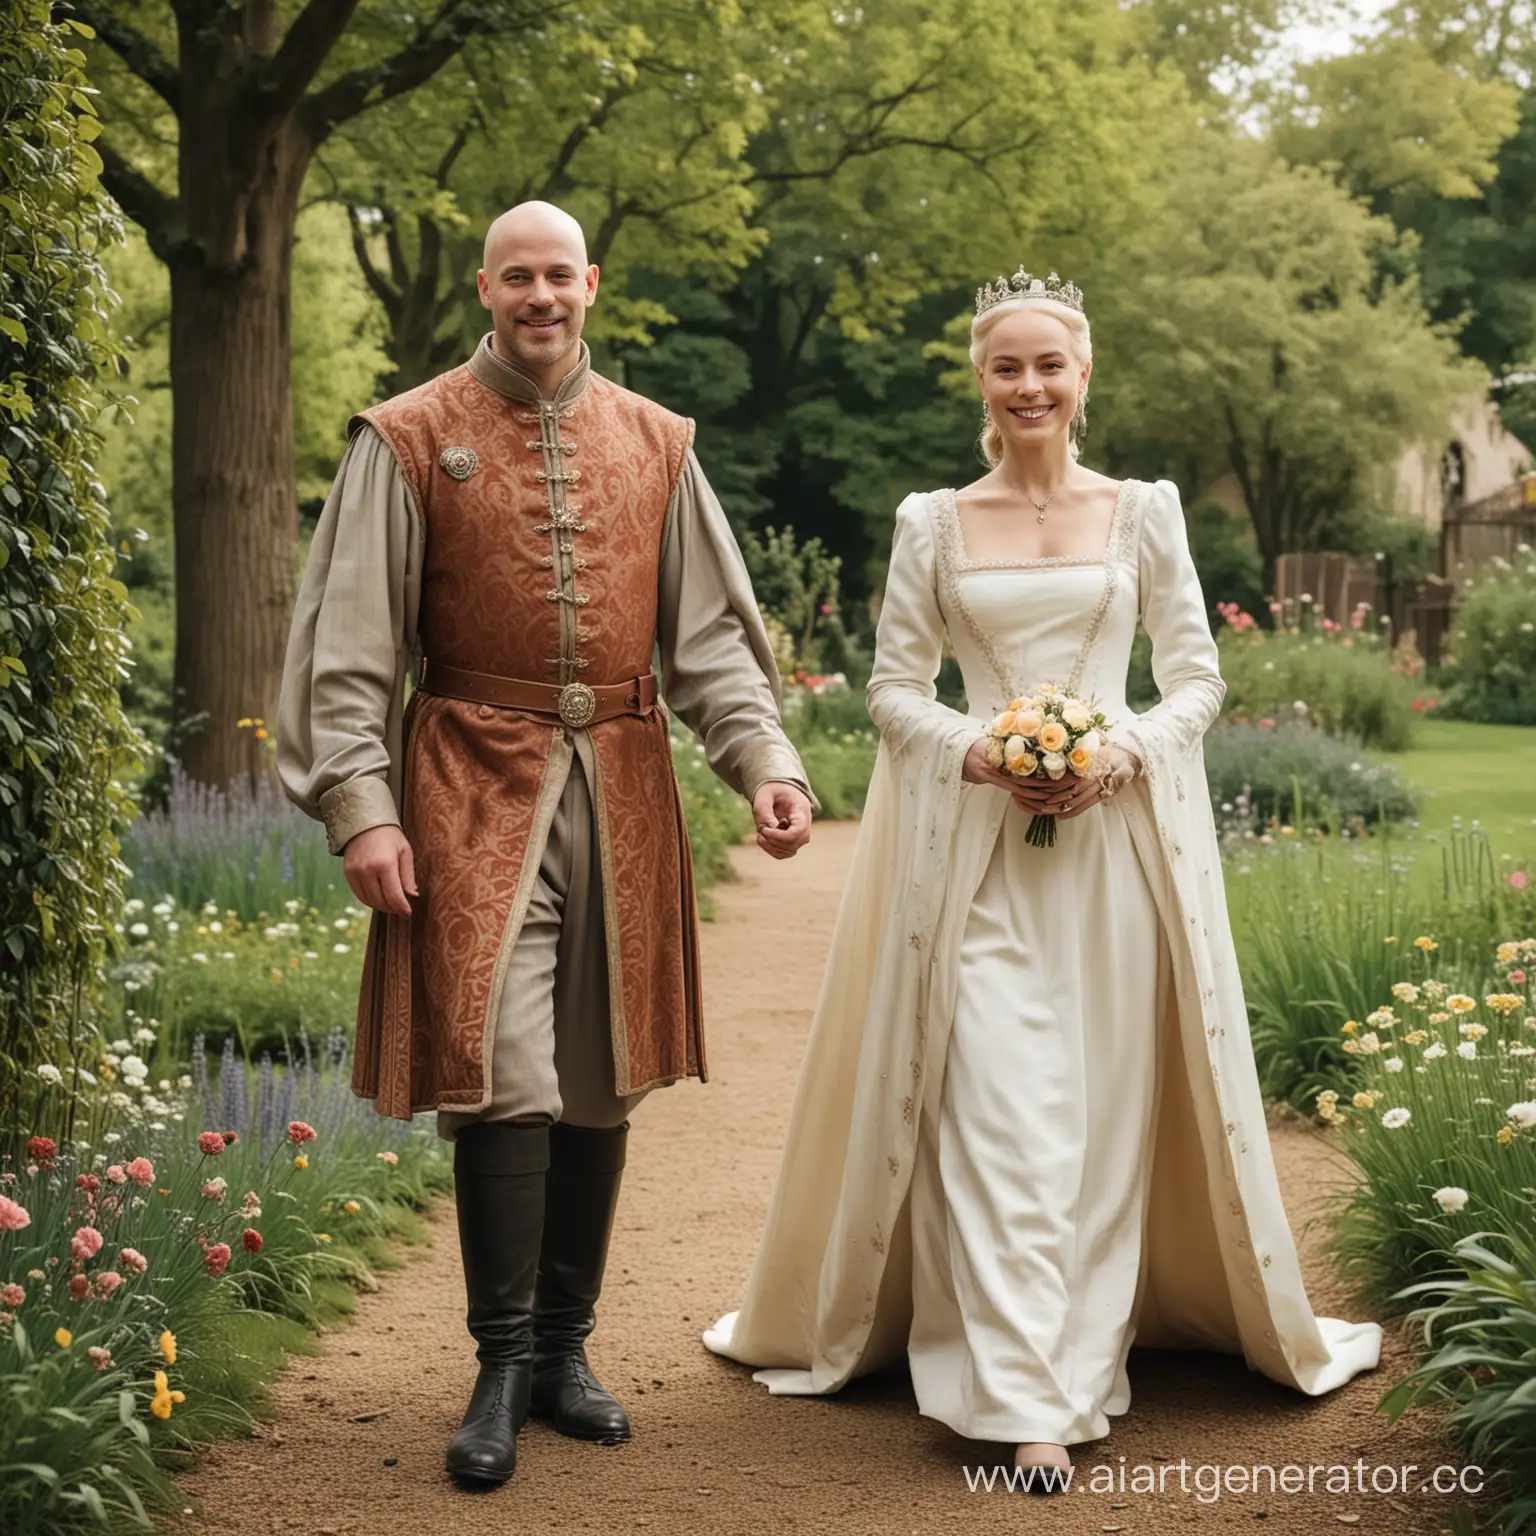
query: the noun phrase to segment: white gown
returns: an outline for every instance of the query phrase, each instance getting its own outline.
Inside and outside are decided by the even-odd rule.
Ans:
[[[822,1394],[906,1358],[921,1411],[978,1440],[1074,1443],[1101,1438],[1129,1402],[1129,1346],[1225,1350],[1294,1390],[1320,1395],[1379,1363],[1380,1326],[1313,1316],[1276,1178],[1232,942],[1201,745],[1225,692],[1176,488],[1166,481],[1122,487],[1103,557],[1004,563],[968,560],[951,491],[910,496],[900,509],[868,700],[882,743],[795,1095],[781,1168],[742,1302],[702,1335],[710,1350],[748,1364],[771,1393]],[[962,782],[961,763],[989,717],[1041,680],[1093,697],[1114,723],[1109,737],[1140,754],[1147,774],[1104,805],[1059,825],[1054,849],[1024,843],[1028,819],[1001,790]],[[1160,704],[1141,716],[1127,710],[1124,689],[1138,621],[1150,632]],[[933,684],[947,640],[963,668],[969,714],[941,705]]]
[[[1029,814],[1007,807],[961,935],[953,1019],[937,1115],[921,1137],[912,1193],[913,1322],[907,1351],[920,1410],[969,1438],[989,1441],[1079,1443],[1108,1434],[1107,1414],[1123,1413],[1130,1403],[1125,1364],[1139,1267],[1155,1085],[1159,918],[1123,814],[1112,804],[1059,823],[1056,848],[1035,848],[1026,841]],[[1103,580],[1098,556],[1079,561],[960,562],[968,609],[1020,692],[1043,680],[1066,686]],[[968,696],[980,700],[994,693],[987,657],[963,628],[953,637]],[[1113,723],[1126,715],[1122,667],[1120,686],[1097,700]],[[1104,637],[1129,661],[1131,633]]]

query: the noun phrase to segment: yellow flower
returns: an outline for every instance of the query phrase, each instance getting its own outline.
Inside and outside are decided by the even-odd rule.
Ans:
[[[1358,1091],[1352,1097],[1351,1102],[1354,1107],[1361,1109],[1369,1109],[1373,1107],[1374,1101],[1374,1095],[1367,1091]]]
[[[1505,1124],[1496,1134],[1496,1139],[1499,1144],[1507,1144],[1514,1138],[1514,1127]]]
[[[167,1374],[162,1370],[156,1370],[154,1377],[155,1392],[150,1404],[151,1412],[163,1421],[171,1416],[173,1403],[185,1402],[185,1393],[180,1390],[169,1389]]]
[[[1393,935],[1391,936],[1385,936],[1383,942],[1387,944],[1394,944],[1398,942],[1397,936]]]
[[[1043,715],[1037,710],[1027,706],[1015,713],[1012,724],[1013,733],[1034,738],[1041,731],[1045,723]]]
[[[308,1168],[309,1164],[307,1156],[300,1154],[294,1157],[293,1162],[294,1168],[302,1171]]]
[[[357,1213],[360,1209],[360,1205],[355,1201],[350,1200],[343,1203],[343,1211],[349,1214]]]
[[[1342,1027],[1342,1032],[1347,1035],[1352,1036],[1358,1031],[1359,1027],[1358,1021],[1352,1020],[1347,1020]]]
[[[177,1356],[177,1341],[175,1336],[170,1330],[164,1330],[160,1335],[158,1341],[158,1348],[168,1364],[175,1365]]]
[[[1360,1053],[1361,1048],[1355,1040],[1350,1039],[1343,1042],[1343,1050],[1347,1053],[1352,1054],[1356,1054]]]
[[[1496,953],[1496,958],[1499,963],[1511,963],[1516,959],[1519,953],[1519,944],[1515,941],[1505,941],[1498,946]]]
[[[56,1331],[54,1337],[56,1344],[61,1348],[67,1349],[72,1345],[73,1336],[70,1330],[60,1326]]]
[[[1485,1003],[1490,1007],[1503,1014],[1508,1014],[1523,1006],[1523,1000],[1520,996],[1513,994],[1493,994],[1485,997]]]
[[[1092,765],[1093,755],[1079,745],[1068,754],[1068,762],[1073,771],[1080,775],[1086,775]]]
[[[1004,738],[1013,733],[1015,713],[1012,709],[1004,711],[995,717],[991,726],[991,733],[996,736]]]
[[[332,1241],[332,1239],[330,1235],[326,1233],[316,1233],[315,1235],[318,1241],[328,1243]]]
[[[1439,947],[1437,941],[1430,937],[1421,935],[1414,940],[1415,947],[1427,953],[1435,950]]]
[[[1403,1037],[1404,1043],[1412,1045],[1422,1044],[1428,1038],[1427,1031],[1420,1028],[1407,1033]]]
[[[1457,993],[1449,996],[1446,1000],[1446,1005],[1453,1013],[1465,1013],[1473,1011],[1477,1005],[1473,998],[1464,994]]]
[[[1068,732],[1059,722],[1049,721],[1040,728],[1038,734],[1039,745],[1047,752],[1059,751],[1068,741]]]
[[[243,729],[251,727],[252,721],[249,717],[242,718],[237,721],[237,728]]]
[[[1448,1022],[1451,1014],[1441,1011],[1431,1012],[1428,1016],[1428,1021],[1432,1024],[1439,1025]]]

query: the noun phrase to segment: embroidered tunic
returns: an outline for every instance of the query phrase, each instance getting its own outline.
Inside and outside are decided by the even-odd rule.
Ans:
[[[353,418],[353,441],[317,530],[290,638],[278,724],[278,772],[291,799],[325,822],[332,852],[369,826],[399,823],[411,842],[420,892],[410,919],[373,913],[360,995],[354,1088],[388,1114],[483,1108],[499,997],[561,785],[548,770],[552,744],[569,728],[549,719],[419,691],[403,704],[405,676],[432,662],[551,685],[623,683],[647,671],[656,645],[667,704],[700,733],[713,768],[747,796],[769,778],[805,785],[803,770],[777,719],[777,673],[739,554],[691,449],[692,423],[590,372],[586,351],[551,399],[490,349],[488,337],[469,364]],[[623,1095],[690,1075],[705,1076],[692,871],[664,716],[656,709],[568,731],[593,777],[609,968],[615,1091]]]

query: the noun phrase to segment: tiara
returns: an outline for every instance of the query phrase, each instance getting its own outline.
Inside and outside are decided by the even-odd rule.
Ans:
[[[1074,284],[1062,281],[1057,273],[1051,272],[1047,278],[1032,277],[1021,265],[1012,278],[999,277],[995,284],[983,284],[977,291],[976,312],[978,316],[997,304],[1013,299],[1030,298],[1049,299],[1083,312],[1083,292]]]

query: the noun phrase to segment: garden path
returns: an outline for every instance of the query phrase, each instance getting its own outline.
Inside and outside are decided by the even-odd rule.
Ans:
[[[460,1415],[473,1373],[451,1211],[436,1213],[433,1246],[360,1301],[354,1323],[331,1336],[326,1356],[294,1359],[276,1386],[277,1417],[252,1440],[220,1443],[181,1485],[202,1511],[183,1526],[229,1536],[290,1531],[340,1536],[457,1536],[482,1529],[548,1533],[668,1530],[681,1533],[994,1531],[1002,1521],[1017,1529],[1152,1536],[1189,1529],[1300,1532],[1440,1533],[1450,1530],[1452,1499],[1430,1493],[1309,1495],[1172,1492],[1162,1496],[1085,1492],[1092,1467],[1145,1464],[1310,1465],[1460,1464],[1420,1414],[1391,1429],[1371,1409],[1410,1357],[1395,1339],[1380,1371],[1318,1401],[1287,1392],[1229,1357],[1132,1353],[1133,1406],[1105,1441],[1078,1451],[1078,1489],[1056,1500],[966,1491],[965,1467],[1008,1460],[1006,1449],[969,1443],[916,1413],[906,1378],[857,1383],[836,1400],[771,1399],[742,1368],[706,1353],[698,1332],[738,1298],[771,1188],[796,1071],[857,826],[820,824],[810,846],[793,861],[777,864],[750,847],[732,853],[742,880],[719,890],[719,916],[703,933],[712,1079],[657,1093],[638,1114],[599,1328],[590,1349],[597,1371],[628,1403],[637,1439],[611,1450],[566,1441],[536,1421],[523,1433],[516,1481],[489,1496],[458,1493],[443,1478],[442,1451]],[[1275,1151],[1293,1222],[1304,1222],[1349,1176],[1340,1155],[1312,1130],[1291,1123],[1273,1129]],[[1352,1315],[1314,1240],[1303,1232],[1307,1280],[1318,1311]]]

